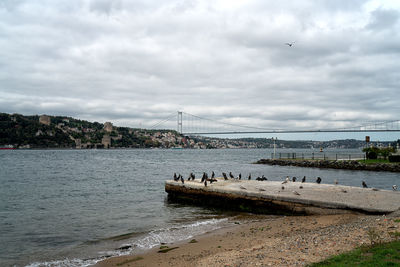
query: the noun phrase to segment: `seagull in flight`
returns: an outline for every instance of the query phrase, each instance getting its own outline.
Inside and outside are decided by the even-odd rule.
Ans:
[[[295,42],[290,42],[292,43],[285,43],[285,45],[289,45],[287,46],[292,47],[293,46]]]

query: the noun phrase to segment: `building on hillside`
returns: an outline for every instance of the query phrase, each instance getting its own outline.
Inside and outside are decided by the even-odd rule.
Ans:
[[[41,115],[39,118],[39,123],[47,125],[50,125],[51,121],[50,117],[46,115]]]
[[[75,139],[76,150],[77,149],[81,149],[82,147],[81,139]]]
[[[104,135],[102,139],[102,143],[104,146],[104,148],[110,148],[111,146],[111,137],[108,135]]]
[[[112,133],[113,127],[113,126],[111,122],[105,122],[104,125],[104,129],[105,131],[110,133],[111,131]]]

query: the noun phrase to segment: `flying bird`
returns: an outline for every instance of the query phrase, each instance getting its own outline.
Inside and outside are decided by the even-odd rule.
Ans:
[[[290,47],[292,47],[293,46],[295,42],[290,42],[292,43],[290,43],[288,42],[284,44],[287,45]]]

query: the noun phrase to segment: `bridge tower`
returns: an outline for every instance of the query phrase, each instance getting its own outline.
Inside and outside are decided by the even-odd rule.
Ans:
[[[182,132],[182,112],[178,111],[177,122],[177,129],[178,133],[182,134],[183,130]]]

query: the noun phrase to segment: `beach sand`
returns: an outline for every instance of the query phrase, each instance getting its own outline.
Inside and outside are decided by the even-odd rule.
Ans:
[[[330,256],[345,252],[364,244],[371,244],[372,234],[376,232],[381,242],[393,240],[389,232],[400,232],[400,222],[394,221],[400,219],[400,213],[389,216],[378,216],[354,214],[274,217],[257,215],[238,220],[239,224],[235,224],[231,227],[224,228],[195,238],[195,242],[191,243],[187,240],[176,244],[165,244],[170,248],[176,248],[166,253],[158,253],[159,247],[140,255],[133,255],[110,258],[96,264],[95,266],[223,266],[303,266],[313,262],[318,262]]]

